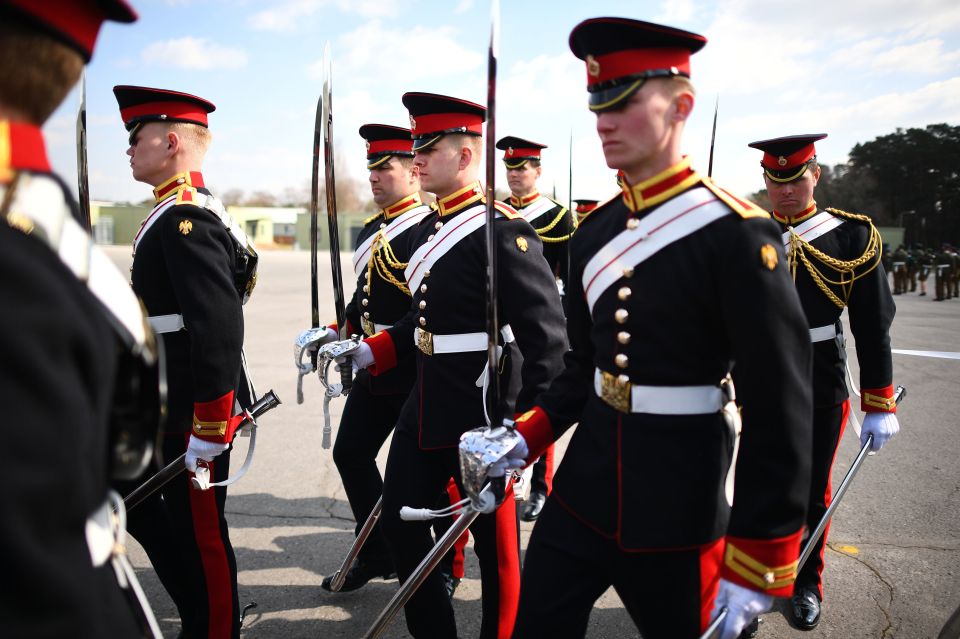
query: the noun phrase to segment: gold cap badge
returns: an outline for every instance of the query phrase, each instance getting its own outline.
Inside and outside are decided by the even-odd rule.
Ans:
[[[766,244],[762,246],[760,251],[762,263],[770,270],[774,270],[778,262],[777,250],[770,244]]]
[[[778,165],[782,167],[786,165],[788,161],[787,161],[786,157],[782,156],[779,156],[778,161],[777,159]]]
[[[188,235],[192,230],[192,221],[184,219],[179,224],[179,232],[184,235]]]
[[[528,248],[528,243],[526,239],[519,235],[516,239],[516,244],[518,248],[521,252],[526,252]]]
[[[600,64],[593,55],[588,55],[586,59],[588,74],[592,77],[599,77],[600,73]]]

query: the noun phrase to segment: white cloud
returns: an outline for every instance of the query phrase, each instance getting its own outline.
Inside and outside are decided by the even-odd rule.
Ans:
[[[663,0],[661,11],[653,19],[654,22],[670,25],[681,25],[689,22],[696,12],[696,9],[694,0]]]
[[[277,4],[272,7],[255,13],[248,18],[248,23],[254,30],[273,31],[292,31],[296,29],[300,19],[313,14],[324,4],[322,0],[295,0]]]
[[[198,70],[233,69],[245,67],[247,63],[247,54],[243,50],[222,45],[212,42],[205,38],[184,37],[165,41],[155,42],[147,46],[142,55],[142,60],[147,63]]]
[[[453,14],[458,15],[466,12],[473,8],[474,4],[474,0],[461,0],[454,9]]]

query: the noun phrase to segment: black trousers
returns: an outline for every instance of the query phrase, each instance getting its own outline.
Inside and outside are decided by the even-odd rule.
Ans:
[[[814,408],[813,446],[810,490],[806,523],[808,534],[816,528],[832,501],[832,486],[831,477],[837,449],[845,427],[851,403],[847,400],[842,403],[834,406]],[[824,564],[824,548],[829,530],[829,523],[822,536],[814,546],[810,556],[798,575],[795,584],[796,589],[802,587],[815,589],[823,600],[822,575]]]
[[[181,619],[183,638],[239,639],[239,610],[236,561],[224,515],[226,487],[218,487],[203,491],[193,489],[190,484],[190,474],[184,472],[128,513],[128,532],[143,546],[160,580],[176,605]],[[185,452],[190,433],[170,433],[164,437],[163,458],[167,464]],[[212,481],[222,481],[229,476],[230,449],[217,457],[210,465]],[[118,487],[124,495],[137,486],[126,484]]]
[[[383,481],[375,460],[379,451],[395,425],[407,393],[375,395],[363,384],[355,384],[347,398],[333,450],[333,458],[339,472],[356,524],[355,533],[357,535],[383,493]],[[389,555],[379,522],[359,553],[365,561],[383,561],[388,559]]]
[[[533,465],[531,476],[531,492],[539,492],[545,495],[549,495],[552,490],[552,484],[555,467],[554,454],[555,445],[552,443]]]
[[[580,521],[554,498],[550,496],[535,526],[525,555],[519,608],[513,639],[531,639],[545,637],[555,639],[584,637],[594,603],[610,586],[614,587],[644,639],[696,639],[709,622],[718,586],[723,547],[722,539],[701,548],[644,552],[621,551],[615,539],[604,537]]]
[[[392,440],[385,475],[384,487],[383,530],[401,582],[405,581],[434,545],[430,532],[430,522],[404,522],[399,518],[400,507],[432,508],[451,476],[455,478],[461,493],[465,495],[460,478],[458,448],[430,450],[420,450],[416,437],[407,429],[398,426]],[[519,586],[519,531],[514,500],[508,497],[494,514],[478,516],[469,530],[473,533],[481,573],[482,601],[481,639],[509,638],[515,615]],[[457,632],[453,609],[438,572],[434,571],[424,582],[405,607],[408,631],[415,637],[426,639],[456,638]]]

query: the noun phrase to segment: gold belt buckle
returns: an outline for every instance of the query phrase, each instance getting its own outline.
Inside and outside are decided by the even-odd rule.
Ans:
[[[632,384],[628,381],[621,381],[617,376],[601,370],[601,397],[608,405],[617,410],[624,413],[631,413],[631,392]]]
[[[373,321],[365,317],[361,316],[361,325],[365,335],[368,336],[372,336],[376,332],[375,325]]]
[[[418,327],[416,329],[416,336],[417,346],[425,355],[432,356],[434,351],[433,348],[433,334]]]

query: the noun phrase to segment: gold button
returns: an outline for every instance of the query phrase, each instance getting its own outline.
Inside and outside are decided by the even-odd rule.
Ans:
[[[178,178],[176,182],[178,184],[183,184],[185,183],[185,179],[181,177],[182,178]]]
[[[627,368],[629,361],[628,356],[622,353],[615,356],[615,362],[616,366],[622,369]]]
[[[628,375],[624,374],[620,374],[617,379],[622,384],[626,384],[630,383],[630,378]]]
[[[616,323],[623,324],[627,322],[629,315],[628,311],[625,309],[617,309],[614,316]]]
[[[419,322],[420,326],[425,326],[426,324],[426,318],[425,318],[421,316],[419,319]]]
[[[363,298],[361,302],[363,306],[368,306],[369,302],[370,301],[366,298]]]
[[[435,236],[432,234],[430,234],[427,239],[428,242],[434,241],[433,240]]]
[[[625,331],[620,331],[617,336],[617,339],[620,344],[626,345],[630,343],[631,337],[630,333]]]
[[[419,303],[418,307],[422,310],[423,308],[424,310],[427,305],[427,304],[425,300],[421,300]]]
[[[379,226],[380,229],[384,229],[386,227],[386,223],[382,222],[381,223]]]
[[[424,273],[424,276],[425,278],[430,276],[431,273],[430,270],[426,270]]]
[[[635,218],[629,218],[626,224],[627,229],[631,230],[636,229],[639,225],[639,220]]]
[[[369,293],[369,285],[366,285],[366,284],[362,287],[362,291],[367,294]]]
[[[422,293],[426,293],[428,289],[427,285],[426,284],[422,284],[420,288],[420,292]]]
[[[443,224],[443,222],[439,221],[437,223],[436,221],[435,228],[436,230],[440,230],[442,228]]]
[[[621,287],[618,291],[617,295],[620,300],[624,301],[628,299],[632,295],[632,290],[628,287]]]
[[[763,581],[767,584],[773,584],[775,580],[775,575],[771,570],[763,574]]]
[[[364,312],[363,314],[364,318],[369,319],[370,317],[370,313],[368,312]]]
[[[631,267],[627,267],[629,268],[625,268],[622,272],[624,278],[630,278],[632,277],[634,273],[634,269]]]

